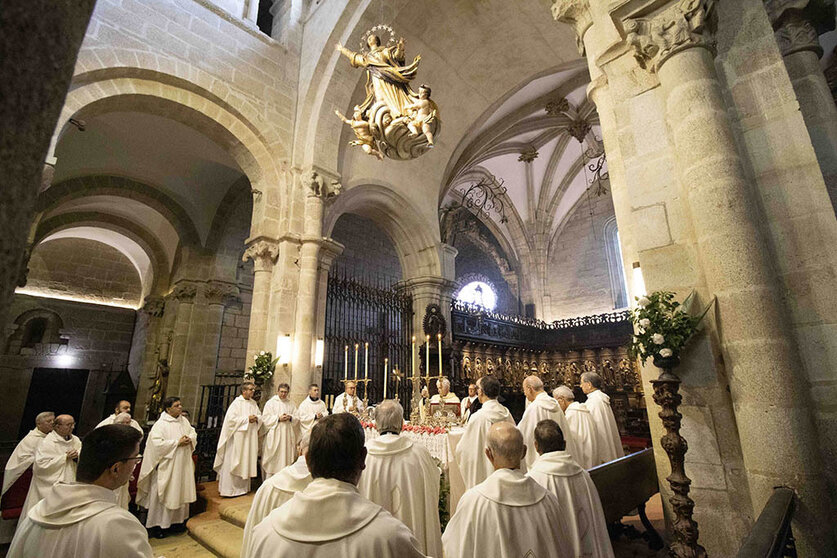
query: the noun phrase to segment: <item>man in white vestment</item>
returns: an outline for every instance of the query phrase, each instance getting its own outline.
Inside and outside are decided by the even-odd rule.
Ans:
[[[487,557],[520,558],[536,557],[563,558],[576,558],[572,551],[572,542],[566,529],[560,505],[556,497],[520,470],[521,461],[526,451],[521,432],[511,423],[502,422],[492,425],[486,438],[485,454],[492,464],[494,471],[486,480],[465,492],[446,528],[442,541],[446,558],[483,558]]]
[[[447,405],[459,404],[460,400],[456,394],[450,391],[451,384],[449,378],[442,378],[437,381],[437,387],[438,393],[433,395],[430,400],[430,404],[439,404],[443,403]]]
[[[144,435],[144,431],[137,421],[131,418],[131,411],[132,407],[130,402],[126,400],[122,400],[117,403],[114,412],[99,423],[96,428],[107,425],[117,423],[116,418],[123,413],[127,413],[129,417],[130,421],[129,425],[133,427]]]
[[[45,497],[22,518],[8,552],[7,558],[152,558],[152,551],[144,528],[134,516],[116,504],[115,495],[120,485],[128,483],[136,463],[140,459],[139,448],[142,435],[129,426],[116,424],[95,429],[85,438],[77,469],[77,482],[59,482],[46,493]]]
[[[22,508],[21,517],[25,517],[29,510],[43,498],[53,486],[59,482],[70,483],[76,481],[76,470],[78,458],[82,445],[81,441],[72,433],[75,425],[74,418],[69,415],[60,415],[55,418],[53,431],[46,436],[36,450],[33,466],[33,476],[26,499]]]
[[[258,475],[257,461],[259,446],[259,433],[261,413],[257,403],[252,398],[255,392],[255,383],[246,382],[241,385],[241,394],[232,402],[225,415],[217,447],[214,469],[218,474],[219,494],[223,497],[234,497],[246,494],[250,491],[251,478]]]
[[[426,555],[441,558],[442,554],[439,501],[440,471],[429,452],[423,445],[413,442],[408,438],[400,435],[404,423],[402,406],[397,401],[387,400],[376,407],[376,427],[381,436],[366,441],[367,452],[366,468],[357,487],[361,494],[382,507],[404,523],[418,540],[420,550]]]
[[[620,435],[610,403],[610,397],[601,390],[603,383],[600,376],[594,372],[586,372],[581,375],[580,387],[587,396],[585,404],[591,415],[596,426],[598,451],[595,465],[606,463],[624,456]]]
[[[261,461],[263,480],[266,480],[295,461],[297,457],[297,439],[298,421],[293,419],[297,409],[289,397],[290,386],[286,383],[282,383],[277,386],[277,395],[273,396],[264,406],[260,431],[262,438],[262,457]]]
[[[482,405],[481,409],[474,414],[468,422],[455,451],[455,458],[462,474],[466,489],[471,488],[485,480],[494,470],[484,451],[486,446],[486,438],[489,428],[494,424],[500,422],[507,422],[514,425],[514,420],[510,412],[496,400],[500,392],[500,382],[492,375],[480,377],[477,383],[479,400]]]
[[[471,383],[468,387],[468,395],[461,400],[460,405],[460,416],[464,418],[465,421],[467,421],[471,413],[471,406],[478,400],[477,393],[477,388],[475,383]]]
[[[128,483],[125,483],[116,490],[117,504],[124,509],[129,509],[130,499],[130,495]],[[112,424],[120,424],[133,427],[131,423],[136,423],[132,418],[130,414],[126,412],[122,412],[115,416]],[[144,437],[144,433],[140,427],[138,430]],[[97,428],[107,425],[100,423]]]
[[[548,419],[553,420],[561,426],[563,432],[568,430],[564,414],[557,401],[544,392],[542,379],[534,375],[529,375],[523,381],[523,392],[529,404],[517,426],[523,435],[527,451],[524,462],[528,469],[537,457],[534,447],[534,431],[536,426],[541,420]],[[567,450],[574,458],[579,452],[572,437],[569,433],[565,438],[567,442]]]
[[[195,430],[181,413],[182,407],[180,399],[172,396],[166,398],[163,402],[164,411],[149,432],[148,439],[137,485],[137,504],[148,510],[146,525],[151,536],[161,538],[165,536],[164,530],[170,529],[174,532],[185,532],[185,522],[189,516],[189,504],[197,499],[194,478],[194,465],[192,454],[196,447],[197,435]]]
[[[575,557],[604,558],[613,558],[614,556],[598,491],[589,475],[573,458],[565,449],[565,441],[562,431],[556,422],[546,419],[537,424],[534,434],[534,443],[539,456],[531,468],[528,475],[557,497],[561,505],[562,519],[572,540]]]
[[[253,529],[267,517],[273,510],[278,508],[290,499],[297,492],[304,490],[313,480],[307,465],[305,455],[308,449],[310,438],[310,433],[306,433],[299,441],[296,461],[269,478],[256,491],[245,525],[241,551],[241,557],[249,556]]]
[[[311,430],[316,422],[329,414],[325,404],[319,397],[319,387],[316,383],[309,386],[309,393],[307,398],[300,403],[297,413],[301,435]]]
[[[405,525],[380,506],[363,497],[358,491],[357,484],[364,468],[367,451],[364,446],[365,434],[360,422],[352,414],[343,413],[325,417],[313,426],[306,460],[313,480],[302,492],[295,493],[290,500],[274,511],[254,529],[248,555],[241,558],[305,557],[310,558],[416,558],[423,557],[416,539]]]
[[[18,444],[6,463],[0,499],[33,463],[36,451],[40,444],[53,429],[54,413],[47,411],[38,414],[35,421],[35,428],[28,433]]]
[[[553,391],[553,396],[559,404],[564,412],[568,429],[572,434],[579,455],[572,455],[584,469],[589,469],[599,464],[597,460],[598,452],[598,439],[596,426],[590,413],[585,404],[575,401],[575,396],[571,388],[561,385]]]
[[[348,381],[345,385],[345,390],[343,394],[337,396],[332,407],[332,414],[347,412],[357,413],[358,414],[363,412],[365,408],[362,400],[356,396],[357,388],[356,382],[352,381]]]

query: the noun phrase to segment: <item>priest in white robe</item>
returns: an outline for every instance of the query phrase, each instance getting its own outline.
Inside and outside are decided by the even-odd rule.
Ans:
[[[182,404],[178,397],[167,397],[163,402],[164,411],[154,424],[149,435],[137,484],[137,504],[148,510],[146,523],[151,535],[160,538],[164,535],[161,531],[177,524],[176,530],[185,530],[184,522],[189,518],[189,504],[196,500],[196,494],[192,454],[196,448],[197,436],[196,431],[182,414]]]
[[[564,412],[568,429],[574,439],[578,454],[573,456],[584,469],[589,469],[599,464],[597,460],[598,452],[598,439],[596,426],[590,413],[585,404],[575,401],[573,390],[566,386],[560,386],[553,391],[553,396],[559,404]]]
[[[241,394],[232,402],[225,415],[217,447],[214,469],[218,474],[219,494],[223,497],[234,497],[246,494],[250,491],[251,478],[258,475],[257,463],[259,446],[259,431],[261,419],[261,413],[257,403],[252,398],[255,392],[255,383],[246,382],[241,385]]]
[[[130,501],[130,495],[128,483],[125,483],[116,490],[117,504],[124,509],[129,509]],[[112,424],[119,424],[133,427],[144,436],[144,433],[141,428],[138,429],[131,424],[137,422],[132,419],[130,414],[126,412],[122,412],[115,417]],[[97,426],[97,428],[108,425],[100,423],[101,424]]]
[[[536,451],[539,456],[529,471],[528,475],[557,497],[561,505],[562,519],[572,540],[575,557],[604,558],[614,558],[600,497],[596,487],[588,474],[565,449],[566,445],[562,430],[556,422],[547,419],[538,423],[535,429],[534,440]]]
[[[133,427],[122,425],[108,425],[102,428],[95,429],[85,438],[77,469],[77,482],[68,483],[60,482],[48,491],[45,497],[22,518],[7,554],[7,558],[150,558],[153,554],[144,528],[136,518],[116,504],[115,495],[121,485],[127,483],[140,456],[139,447],[142,436]]]
[[[18,443],[6,464],[3,479],[2,490],[0,494],[0,499],[33,463],[36,451],[40,444],[53,429],[54,413],[47,411],[38,414],[35,421],[35,427]]]
[[[429,556],[442,557],[441,532],[438,507],[439,503],[440,471],[429,452],[424,446],[400,435],[404,424],[402,407],[397,401],[387,400],[376,407],[376,427],[381,436],[366,441],[367,452],[366,467],[357,486],[361,494],[382,507],[404,523],[418,540],[420,551]]]
[[[363,401],[357,395],[357,384],[353,381],[347,381],[345,385],[345,389],[344,393],[336,397],[332,409],[332,414],[347,412],[359,414],[363,412],[365,408]]]
[[[277,386],[277,393],[264,406],[260,431],[262,438],[262,457],[261,461],[263,481],[295,462],[297,456],[298,420],[294,420],[296,407],[289,397],[290,386],[286,383],[282,383]]]
[[[60,415],[55,418],[53,431],[46,436],[36,451],[33,466],[33,476],[28,493],[21,512],[21,517],[25,516],[32,507],[45,497],[51,488],[59,482],[71,483],[75,481],[78,457],[82,447],[81,440],[72,433],[75,425],[74,417],[67,415]]]
[[[137,421],[131,418],[131,413],[132,407],[130,402],[126,400],[120,400],[117,404],[114,410],[114,413],[105,418],[98,424],[96,428],[107,425],[118,423],[116,420],[119,415],[123,413],[128,413],[130,420],[130,425],[140,432],[144,435],[144,431]]]
[[[250,555],[253,530],[260,523],[274,510],[278,508],[290,499],[295,493],[303,491],[313,480],[307,465],[305,455],[309,447],[310,434],[306,433],[299,441],[296,461],[269,478],[257,489],[245,523],[241,554],[243,557]]]
[[[444,377],[436,381],[438,393],[433,395],[430,400],[430,405],[437,404],[453,405],[461,403],[459,397],[454,393],[450,391],[451,384],[449,379]]]
[[[489,375],[480,378],[477,383],[478,391],[478,397],[482,405],[481,409],[470,418],[455,451],[455,458],[462,474],[466,489],[471,488],[485,480],[494,470],[489,460],[485,454],[486,438],[489,428],[494,424],[500,422],[507,422],[514,425],[514,420],[510,412],[496,400],[500,392],[500,384],[496,377]]]
[[[297,416],[300,428],[300,435],[310,431],[316,422],[329,414],[325,404],[319,397],[320,392],[318,384],[310,384],[308,396],[301,402],[297,411]]]
[[[273,512],[254,529],[248,555],[241,558],[271,558],[279,556],[314,558],[419,558],[424,556],[418,547],[418,541],[404,524],[378,505],[365,498],[358,492],[357,485],[365,465],[366,454],[364,430],[357,418],[347,412],[326,417],[313,427],[307,457],[307,461],[313,480],[304,490],[293,495],[291,499]]]
[[[464,418],[465,421],[467,421],[471,413],[471,408],[475,401],[478,401],[477,392],[477,388],[475,383],[471,383],[468,387],[468,395],[461,400],[460,405],[460,416]]]
[[[600,376],[594,372],[584,372],[581,377],[580,387],[587,396],[586,406],[590,413],[596,426],[598,451],[596,465],[609,462],[624,456],[624,452],[621,442],[621,438],[610,403],[610,397],[601,390],[603,383]]]
[[[556,497],[522,472],[520,466],[526,450],[521,432],[511,423],[501,422],[492,425],[487,436],[485,453],[492,464],[494,471],[486,480],[465,492],[459,502],[455,513],[448,524],[442,538],[445,558],[526,557],[575,558],[571,540],[565,526],[560,505]]]
[[[537,457],[534,447],[534,431],[537,424],[542,420],[548,419],[553,420],[561,426],[564,432],[568,431],[566,420],[559,403],[545,392],[542,380],[533,374],[524,379],[523,386],[524,394],[529,404],[517,426],[523,435],[527,451],[524,461],[526,468],[530,467]],[[568,453],[574,457],[580,453],[570,433],[565,437]]]

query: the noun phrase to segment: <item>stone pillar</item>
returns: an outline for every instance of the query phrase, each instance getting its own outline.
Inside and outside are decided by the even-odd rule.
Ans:
[[[274,350],[274,345],[269,344],[266,339],[271,293],[270,285],[274,266],[279,254],[279,245],[275,240],[264,237],[259,237],[249,241],[248,246],[243,255],[243,260],[253,259],[254,263],[254,280],[248,336],[246,366],[250,366],[254,361],[254,357],[260,350]]]
[[[792,3],[785,0],[767,0],[765,4],[790,78],[824,178],[833,207],[837,210],[837,109],[819,60],[823,53],[818,37],[822,29],[835,29],[834,15],[832,1],[816,0],[798,0]],[[827,4],[831,11],[823,8],[823,4]],[[831,16],[823,19],[824,14]]]
[[[804,501],[797,512],[795,534],[801,545],[814,555],[829,556],[835,552],[829,525],[821,519],[832,514],[806,388],[795,375],[802,367],[794,338],[783,325],[787,312],[772,266],[769,247],[758,225],[757,203],[740,158],[713,60],[713,45],[708,36],[708,16],[714,2],[678,3],[651,20],[629,19],[624,24],[637,61],[658,76],[665,104],[666,119],[674,145],[677,171],[694,227],[698,257],[710,292],[717,298],[717,312],[723,325],[722,347],[730,378],[731,393],[754,510],[761,510],[777,484],[793,486]]]
[[[442,316],[446,323],[446,342],[450,342],[451,329],[450,308],[451,300],[455,286],[453,281],[441,277],[431,276],[423,276],[405,280],[401,284],[412,293],[413,301],[413,332],[419,345],[424,343],[424,337],[423,322],[427,305],[436,303],[440,306]]]
[[[327,300],[327,291],[330,268],[336,257],[343,252],[344,246],[338,242],[328,239],[324,239],[321,245],[317,283],[317,293],[316,297],[317,305],[315,332],[315,339],[324,339],[325,333],[325,320]],[[312,379],[312,382],[322,383],[322,368],[320,367]]]
[[[191,365],[195,370],[189,381],[184,382],[185,388],[183,392],[192,388],[194,392],[194,400],[197,405],[200,400],[201,385],[212,384],[217,370],[218,357],[225,307],[238,301],[239,290],[237,285],[222,281],[213,280],[207,284],[204,293],[206,305],[203,318],[204,328],[201,335],[192,340],[192,344],[201,352],[191,360]]]
[[[191,281],[180,281],[173,288],[171,296],[176,302],[175,318],[172,325],[171,354],[169,361],[169,375],[166,396],[178,396],[184,399],[183,404],[184,408],[193,409],[187,406],[187,398],[190,405],[192,402],[192,394],[187,395],[181,392],[183,388],[183,375],[185,370],[193,364],[189,362],[190,352],[190,331],[193,321],[193,316],[195,305],[195,299],[198,294],[199,283]]]

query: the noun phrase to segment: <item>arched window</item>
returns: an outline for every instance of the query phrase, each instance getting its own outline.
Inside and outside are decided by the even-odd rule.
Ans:
[[[613,304],[614,309],[626,308],[628,305],[627,286],[618,234],[618,229],[615,216],[606,221],[604,228],[604,239],[606,247],[608,266],[609,271]]]
[[[42,342],[48,325],[48,320],[43,317],[36,317],[27,322],[23,333],[21,347],[32,348]]]
[[[471,281],[461,288],[456,295],[456,300],[463,302],[480,306],[490,311],[495,309],[497,302],[497,296],[494,290],[490,285],[483,281]]]

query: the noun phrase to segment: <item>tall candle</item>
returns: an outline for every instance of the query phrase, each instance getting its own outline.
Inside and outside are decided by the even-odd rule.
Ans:
[[[412,341],[411,362],[411,366],[412,376],[416,376],[415,364],[416,362],[416,337],[412,335]]]
[[[368,342],[366,342],[365,345],[365,353],[364,372],[364,378],[368,380]]]
[[[430,336],[426,334],[426,358],[425,362],[426,366],[426,374],[428,385],[428,390],[429,388],[430,369],[429,358],[429,346]]]
[[[438,335],[437,333],[438,345],[438,351],[439,371],[439,376],[443,375],[442,374],[442,336],[440,332]]]
[[[383,399],[386,400],[387,396],[387,391],[388,369],[388,358],[384,358],[384,372],[383,395]]]
[[[345,344],[344,355],[344,380],[348,380],[348,354],[349,346]]]
[[[359,344],[356,343],[354,346],[355,351],[354,366],[354,377],[355,381],[357,380],[358,376],[358,354]]]

